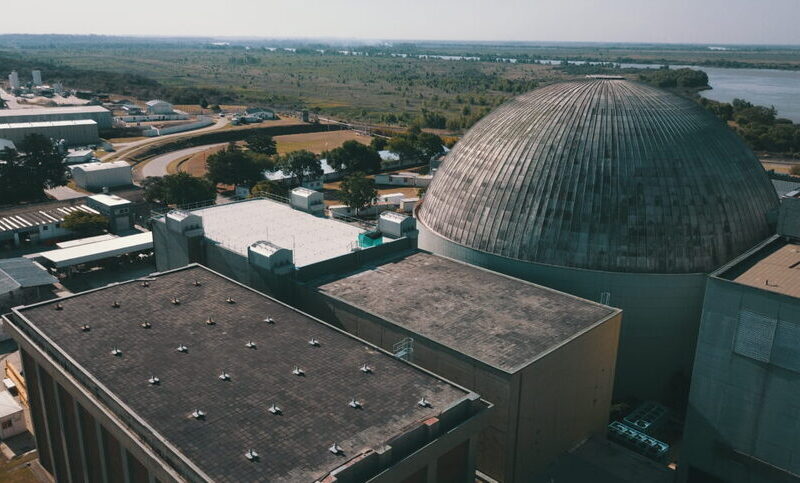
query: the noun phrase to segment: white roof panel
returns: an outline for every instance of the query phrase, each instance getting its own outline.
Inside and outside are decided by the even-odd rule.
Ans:
[[[134,235],[116,238],[109,240],[49,251],[41,253],[41,257],[49,261],[57,268],[61,268],[95,261],[115,256],[149,249],[153,247],[153,239],[151,231]]]

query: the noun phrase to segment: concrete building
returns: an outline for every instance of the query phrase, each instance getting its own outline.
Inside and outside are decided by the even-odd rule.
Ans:
[[[72,200],[30,204],[10,207],[0,210],[0,245],[4,244],[15,246],[25,243],[33,244],[49,240],[73,236],[73,232],[62,227],[61,223],[68,214],[76,212],[99,214],[99,211],[87,206],[85,197]]]
[[[41,71],[39,70],[32,70],[32,82],[33,86],[39,86],[43,84]]]
[[[624,309],[624,316],[617,368],[616,395],[659,400],[677,406],[685,404],[670,387],[688,386],[707,275],[769,236],[779,199],[758,160],[739,137],[711,113],[690,100],[632,81],[599,79],[555,84],[538,89],[507,102],[473,126],[445,158],[417,211],[420,248]]]
[[[22,406],[18,403],[8,391],[0,391],[0,439],[4,440],[25,432],[26,428]]]
[[[63,140],[67,146],[77,146],[97,143],[99,139],[98,127],[96,122],[92,120],[71,120],[63,121],[22,122],[7,124],[0,124],[0,137],[11,141],[17,144],[21,143],[25,137],[31,134],[40,134],[55,141]]]
[[[112,127],[112,113],[107,109],[101,106],[88,106],[55,107],[51,108],[13,109],[0,110],[0,124],[65,121],[88,120],[96,121],[98,129],[107,129]]]
[[[12,71],[8,76],[9,86],[10,90],[16,90],[20,88],[20,82],[18,73],[16,71]]]
[[[293,189],[290,193],[290,206],[296,209],[309,213],[320,215],[324,213],[325,206],[324,203],[324,197],[321,192],[302,187]]]
[[[789,227],[779,226],[779,233],[712,274],[708,281],[699,335],[679,470],[682,482],[777,483],[800,481],[800,398],[800,275],[797,268],[800,264],[799,199],[790,199],[783,202],[782,216],[794,217]]]
[[[63,160],[65,164],[69,165],[78,164],[82,164],[90,162],[94,159],[94,153],[92,150],[82,149],[77,150],[72,150],[67,153]]]
[[[151,115],[166,115],[174,113],[174,106],[166,101],[160,100],[149,100],[146,104],[147,113]]]
[[[40,463],[57,481],[180,481],[473,482],[478,433],[485,427],[491,408],[479,396],[270,298],[197,265],[13,311],[7,324],[20,345]]]
[[[244,116],[250,116],[255,117],[261,120],[269,120],[278,119],[274,111],[270,109],[258,107],[251,107],[245,109]]]
[[[59,282],[56,278],[49,274],[45,268],[31,260],[24,258],[7,258],[0,260],[0,312],[4,312],[12,307],[37,302],[52,297],[53,284]]]
[[[87,206],[91,207],[109,219],[109,232],[116,234],[132,230],[134,221],[132,208],[133,202],[115,195],[103,194],[100,194],[87,197]]]
[[[308,282],[298,296],[298,306],[366,340],[479,393],[496,406],[490,425],[480,437],[477,468],[489,477],[508,482],[529,482],[559,456],[591,436],[603,436],[608,421],[621,316],[621,311],[540,286],[424,252],[414,251],[379,259],[347,274],[328,274]]]
[[[119,160],[106,163],[89,163],[77,165],[71,167],[72,177],[76,184],[81,188],[91,191],[98,191],[104,188],[112,188],[124,186],[129,186],[133,184],[132,171],[132,166],[124,160]]]
[[[430,183],[432,179],[432,175],[423,175],[416,173],[403,172],[399,173],[375,174],[375,184],[384,185],[404,186],[419,187],[427,187]]]

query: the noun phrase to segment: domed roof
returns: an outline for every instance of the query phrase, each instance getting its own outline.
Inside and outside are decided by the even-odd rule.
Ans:
[[[553,265],[622,272],[679,273],[710,272],[770,235],[766,213],[778,205],[776,193],[757,159],[736,134],[695,102],[643,84],[622,80],[589,80],[556,84],[531,91],[504,104],[475,125],[448,154],[427,191],[418,215],[423,225],[440,236],[467,247],[510,258]]]

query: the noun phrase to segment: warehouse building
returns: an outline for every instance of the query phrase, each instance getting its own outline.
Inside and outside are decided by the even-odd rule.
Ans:
[[[617,307],[625,312],[617,367],[616,396],[660,400],[678,407],[686,403],[673,387],[688,386],[707,275],[769,236],[779,199],[757,159],[738,136],[715,116],[691,100],[640,83],[617,79],[597,79],[549,85],[511,100],[473,126],[445,158],[417,211],[420,248]]]
[[[412,251],[369,263],[362,268],[343,275],[330,274],[308,282],[296,301],[297,305],[355,335],[479,393],[496,406],[490,425],[480,437],[477,468],[489,477],[506,482],[528,482],[552,462],[590,436],[603,436],[608,423],[621,318],[621,311],[534,284],[424,252]]]
[[[378,348],[197,265],[12,311],[7,323],[20,347],[41,465],[58,481],[182,481],[473,482],[477,434],[485,427],[491,408],[477,395],[384,352]]]
[[[699,335],[680,465],[680,482],[724,482],[800,482],[800,398],[800,270],[800,199],[787,199],[782,204],[780,232],[709,276]]]
[[[98,129],[107,129],[112,127],[112,113],[101,106],[88,106],[78,106],[46,108],[24,109],[12,109],[0,110],[0,124],[65,121],[86,120],[96,121]]]
[[[29,304],[51,298],[53,285],[59,281],[47,272],[45,268],[33,261],[26,258],[12,258],[0,259],[0,311],[4,312],[15,306]],[[6,337],[0,336],[0,341]]]
[[[6,139],[18,145],[22,142],[25,137],[31,134],[40,134],[54,141],[64,140],[66,146],[78,146],[96,143],[99,141],[98,124],[92,120],[67,120],[61,121],[21,122],[6,124],[0,124],[0,138]]]
[[[132,166],[124,160],[118,160],[113,162],[103,163],[100,162],[75,165],[71,167],[72,177],[78,187],[90,191],[99,191],[105,188],[113,188],[133,185],[132,170]]]
[[[99,211],[87,206],[85,197],[72,200],[30,204],[10,207],[0,210],[0,245],[8,245],[17,246],[23,243],[34,243],[72,236],[73,232],[61,226],[65,216],[71,213],[80,212],[99,214]]]
[[[173,114],[174,110],[174,106],[166,101],[160,100],[151,100],[146,103],[147,114],[152,115],[164,115]]]

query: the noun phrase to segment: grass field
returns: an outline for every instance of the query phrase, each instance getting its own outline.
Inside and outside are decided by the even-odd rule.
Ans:
[[[279,136],[275,137],[279,154],[282,154],[303,149],[319,154],[325,151],[333,149],[340,146],[346,141],[351,140],[355,140],[367,145],[371,142],[371,137],[358,134],[356,132],[347,130],[338,131],[298,134]]]

